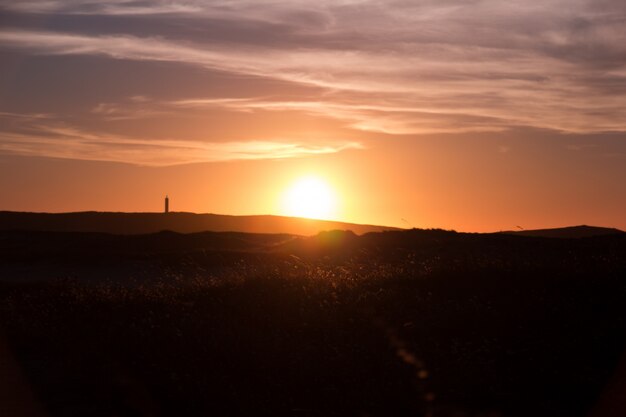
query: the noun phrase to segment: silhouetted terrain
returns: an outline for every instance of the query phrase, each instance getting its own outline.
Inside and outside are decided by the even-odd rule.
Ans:
[[[548,237],[555,238],[578,238],[609,235],[620,234],[625,233],[619,229],[581,225],[580,226],[576,226],[560,228],[532,230],[526,230],[503,232],[505,233],[522,235],[523,236]]]
[[[212,232],[185,234],[167,232],[145,235],[19,231],[0,231],[0,308],[5,333],[40,402],[51,416],[254,416],[586,416],[612,376],[626,345],[626,234],[570,239],[553,239],[503,234],[468,234],[434,230],[412,230],[375,233],[325,232],[312,237]]]
[[[72,213],[35,213],[0,211],[0,230],[21,230],[110,233],[117,234],[141,234],[154,233],[166,230],[181,233],[191,233],[208,231],[225,232],[270,233],[285,233],[297,235],[313,235],[326,230],[350,230],[358,234],[387,230],[399,230],[392,227],[365,225],[319,220],[268,215],[246,216],[236,216],[212,214],[201,214],[181,212],[157,213],[76,212]]]

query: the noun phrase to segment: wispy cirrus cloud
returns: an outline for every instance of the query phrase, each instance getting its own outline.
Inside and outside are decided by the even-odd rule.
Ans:
[[[323,144],[310,144],[286,139],[281,141],[275,139],[269,140],[257,139],[245,141],[233,141],[217,142],[179,139],[179,138],[160,140],[122,136],[85,131],[47,117],[43,121],[40,115],[22,115],[20,125],[11,132],[0,132],[0,152],[25,156],[41,156],[59,158],[117,162],[148,166],[164,166],[191,163],[247,160],[297,158],[314,155],[330,154],[350,149],[362,149],[363,145],[357,142],[335,141]],[[0,118],[7,115],[0,114]]]
[[[83,14],[114,15],[150,15],[161,14],[194,13],[202,9],[189,3],[179,2],[151,1],[121,0],[98,1],[90,0],[25,0],[17,2],[4,1],[0,2],[0,7],[19,12],[40,14],[55,13],[79,15]]]
[[[435,111],[430,106],[416,107],[388,104],[370,105],[351,102],[331,101],[281,101],[270,99],[257,98],[243,99],[239,98],[229,99],[200,99],[196,98],[163,103],[163,107],[194,108],[206,108],[217,107],[230,109],[236,111],[261,111],[296,112],[336,119],[346,122],[347,126],[359,130],[392,134],[435,133],[453,133],[477,131],[500,131],[505,129],[506,125],[495,117],[475,116],[456,113],[451,109],[447,112]]]
[[[194,163],[251,160],[297,158],[334,153],[349,149],[362,149],[362,145],[355,143],[335,143],[322,146],[297,143],[266,141],[225,142],[219,143],[186,141],[177,139],[167,141],[161,140],[157,141],[108,136],[97,136],[75,131],[80,137],[60,134],[54,138],[13,133],[1,135],[0,152],[24,156],[39,156],[57,158],[115,162],[146,166],[165,166]]]
[[[27,49],[35,53],[57,55],[105,55],[116,59],[173,62],[200,66],[209,69],[320,87],[332,92],[361,94],[352,98],[361,102],[349,107],[352,117],[358,109],[363,110],[361,118],[371,118],[372,108],[403,108],[414,115],[414,122],[391,128],[408,118],[400,115],[392,122],[378,124],[382,131],[406,133],[429,133],[435,131],[461,131],[468,120],[467,130],[477,130],[476,120],[487,130],[509,126],[528,126],[572,132],[619,131],[626,129],[626,109],[624,95],[616,95],[615,90],[607,88],[613,83],[619,89],[626,79],[613,70],[612,75],[598,76],[595,72],[568,61],[549,56],[533,55],[524,50],[503,52],[486,47],[467,48],[456,45],[421,45],[412,55],[410,49],[401,54],[397,51],[385,52],[328,50],[322,49],[288,50],[272,48],[228,48],[223,45],[201,45],[190,42],[174,42],[156,37],[144,38],[123,35],[90,36],[61,33],[2,30],[0,34],[0,44]],[[335,109],[339,116],[347,113],[345,104],[330,102],[326,107]],[[432,119],[438,126],[422,129],[424,119]],[[311,108],[310,103],[293,104],[290,108]],[[446,125],[454,114],[457,121]],[[389,120],[390,113],[384,110],[385,118]],[[271,108],[275,104],[269,103],[264,108]],[[361,123],[354,126],[367,126]]]
[[[227,1],[33,0],[18,2],[0,0],[0,9],[11,15],[0,31],[0,49],[36,57],[103,57],[113,62],[138,62],[156,66],[165,63],[229,76],[228,85],[213,92],[162,97],[149,89],[132,93],[143,99],[86,97],[84,114],[58,117],[70,125],[80,117],[114,123],[117,129],[124,122],[156,120],[165,116],[182,124],[192,119],[197,123],[215,110],[240,113],[302,115],[323,120],[332,120],[353,131],[397,135],[442,133],[489,132],[528,127],[569,133],[626,132],[626,5],[618,0],[549,0],[542,2],[484,0],[476,3],[458,0],[420,1],[396,0],[383,3],[374,0],[268,1],[236,0]],[[239,81],[248,79],[259,84],[281,81],[280,91],[262,95],[244,90]],[[326,134],[310,145],[324,148],[334,135]],[[172,76],[162,83],[183,84],[187,81]],[[86,129],[99,137],[109,138],[108,132]],[[304,94],[295,90],[304,86],[316,90]],[[222,138],[211,137],[206,142],[219,142]],[[135,137],[134,132],[113,137]],[[255,141],[255,132],[248,133],[251,142]],[[21,133],[6,128],[7,135]],[[183,143],[188,137],[174,138]],[[219,149],[205,150],[221,154]]]

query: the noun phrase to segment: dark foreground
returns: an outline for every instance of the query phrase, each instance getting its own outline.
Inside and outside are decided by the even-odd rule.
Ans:
[[[585,416],[591,413],[615,372],[626,343],[626,238],[622,235],[576,239],[553,239],[500,235],[474,235],[437,231],[409,231],[372,234],[359,237],[341,231],[304,239],[287,236],[216,233],[185,235],[168,233],[140,236],[22,232],[0,232],[0,303],[3,332],[38,401],[50,416],[493,416]]]

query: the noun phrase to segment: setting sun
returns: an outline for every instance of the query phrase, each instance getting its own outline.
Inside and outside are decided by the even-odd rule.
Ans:
[[[287,189],[284,195],[283,206],[283,211],[285,215],[297,217],[302,217],[320,219],[330,219],[335,215],[336,203],[336,197],[330,186],[324,181],[316,177],[305,177],[297,180]]]

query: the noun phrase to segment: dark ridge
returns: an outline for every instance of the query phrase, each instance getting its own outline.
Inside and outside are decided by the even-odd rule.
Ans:
[[[502,233],[509,234],[514,234],[524,236],[540,237],[559,238],[580,238],[619,234],[625,233],[624,231],[614,228],[599,227],[584,225],[575,226],[558,228],[531,230],[510,231],[502,232]]]
[[[361,234],[386,230],[400,230],[391,227],[355,224],[339,222],[269,215],[237,216],[180,212],[160,213],[85,212],[65,213],[39,213],[0,211],[0,230],[15,230],[106,233],[117,234],[149,234],[166,230],[181,233],[192,233],[208,231],[308,235],[314,235],[320,232],[330,230],[350,230],[357,234]]]

